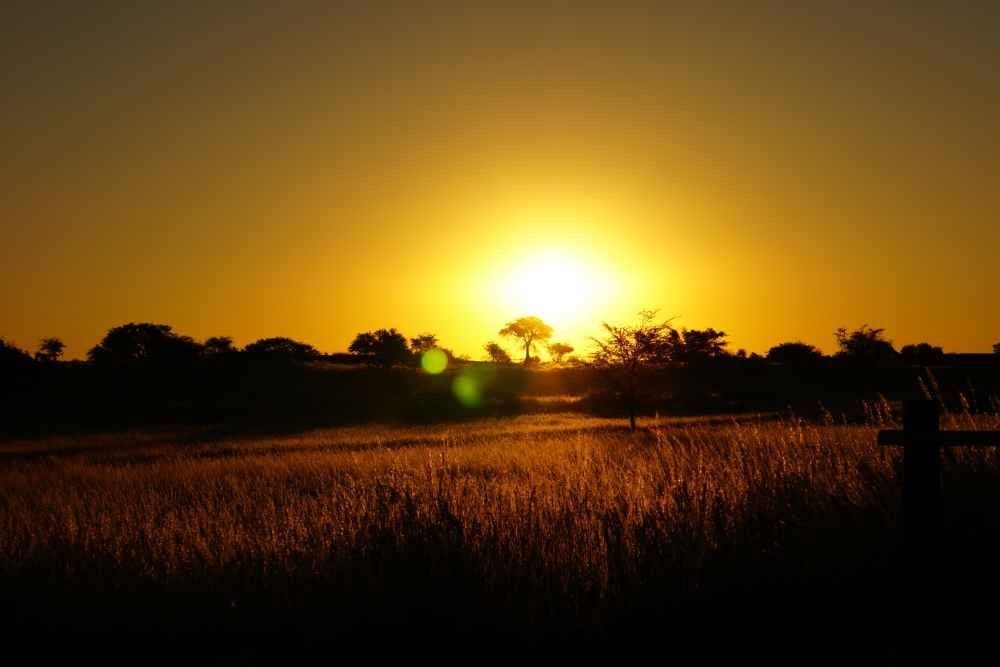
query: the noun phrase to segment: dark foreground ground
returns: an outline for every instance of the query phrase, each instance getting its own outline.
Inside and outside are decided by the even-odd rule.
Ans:
[[[969,584],[960,578],[946,594],[932,599],[925,585],[907,599],[900,586],[845,586],[834,592],[813,586],[789,594],[767,589],[681,606],[638,603],[598,634],[569,627],[529,628],[494,619],[480,609],[466,608],[443,613],[438,605],[384,608],[361,604],[345,619],[340,599],[287,609],[264,603],[234,609],[218,599],[199,596],[64,596],[18,601],[5,625],[7,654],[30,655],[38,665],[95,660],[103,664],[135,663],[156,664],[245,665],[423,658],[443,663],[492,662],[496,660],[581,659],[649,659],[677,663],[730,664],[735,661],[760,661],[769,664],[975,664],[992,662],[996,649],[995,617],[991,610],[997,589],[995,585],[956,590]]]

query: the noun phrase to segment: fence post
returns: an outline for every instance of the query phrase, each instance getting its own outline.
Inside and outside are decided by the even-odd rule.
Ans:
[[[909,442],[904,445],[903,476],[903,534],[907,553],[918,560],[932,558],[938,544],[942,511],[940,444],[931,439],[918,442]],[[908,400],[903,403],[903,434],[914,433],[928,434],[940,432],[938,405],[932,400]]]

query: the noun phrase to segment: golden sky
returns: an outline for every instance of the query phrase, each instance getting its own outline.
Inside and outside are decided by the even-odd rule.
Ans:
[[[721,3],[524,3],[379,3],[175,3],[56,2],[43,9],[24,2],[1,10],[0,223],[0,336],[32,349],[41,336],[61,336],[78,358],[112,326],[130,321],[160,321],[197,338],[229,334],[239,343],[285,334],[329,351],[344,350],[357,331],[393,326],[412,336],[430,330],[447,346],[477,358],[502,325],[530,308],[552,312],[557,337],[582,347],[603,318],[626,323],[641,308],[658,308],[679,326],[722,328],[736,347],[761,352],[783,340],[801,339],[831,351],[837,326],[880,325],[898,345],[926,340],[952,351],[987,351],[1000,337],[1000,14],[994,3],[943,3],[936,10],[883,2],[879,11],[853,3]],[[560,300],[580,280],[587,289]]]

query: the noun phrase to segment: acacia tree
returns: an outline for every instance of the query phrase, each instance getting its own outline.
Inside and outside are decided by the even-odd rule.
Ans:
[[[573,346],[565,343],[556,342],[548,345],[547,347],[548,351],[554,362],[558,364],[562,362],[565,355],[572,353],[574,350]]]
[[[63,354],[65,348],[65,344],[61,339],[54,337],[45,338],[40,341],[39,349],[35,354],[35,360],[46,363],[53,363],[59,360]]]
[[[639,313],[639,323],[634,326],[615,326],[603,321],[606,334],[603,338],[592,338],[597,348],[591,355],[591,364],[602,372],[621,393],[629,417],[630,429],[635,430],[639,393],[642,377],[647,368],[669,362],[670,352],[670,333],[674,331],[667,321],[660,323],[654,322],[656,311],[646,310]]]
[[[553,334],[552,327],[536,316],[525,316],[509,322],[499,332],[500,336],[510,337],[519,339],[524,346],[525,351],[524,364],[529,364],[531,360],[531,351],[536,344],[548,340]]]

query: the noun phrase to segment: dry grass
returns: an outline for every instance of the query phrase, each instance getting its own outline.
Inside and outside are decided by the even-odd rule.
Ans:
[[[807,424],[791,419],[739,418],[663,421],[631,433],[619,422],[562,414],[422,428],[342,428],[271,437],[206,439],[202,433],[140,433],[0,444],[0,570],[6,587],[45,587],[58,591],[202,591],[237,600],[260,595],[288,604],[336,592],[344,600],[388,600],[433,592],[432,605],[474,604],[491,609],[512,609],[532,622],[555,618],[590,627],[655,600],[709,599],[739,589],[820,580],[833,586],[871,568],[882,572],[895,542],[899,455],[875,445],[876,422],[892,419],[883,405],[872,410],[873,425]],[[958,474],[996,479],[996,451],[962,451],[948,468]],[[1000,428],[996,416],[962,417],[979,428]]]

